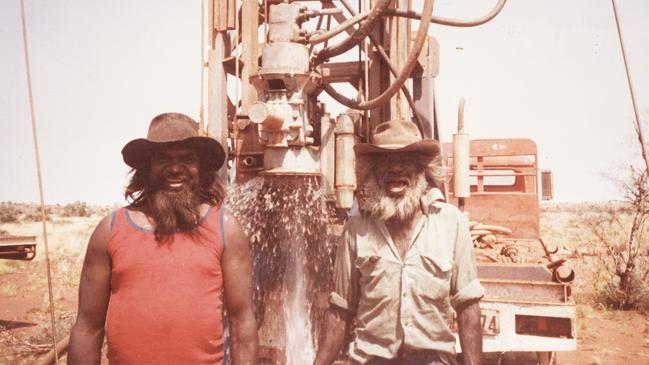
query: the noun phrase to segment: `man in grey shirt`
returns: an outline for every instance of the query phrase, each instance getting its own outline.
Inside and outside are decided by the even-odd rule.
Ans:
[[[457,208],[444,202],[439,188],[443,177],[439,144],[432,140],[423,140],[415,124],[405,121],[381,123],[374,131],[373,144],[361,143],[355,146],[357,173],[361,194],[361,213],[349,219],[345,227],[341,243],[338,248],[334,273],[334,290],[329,297],[328,332],[318,349],[315,365],[331,364],[341,349],[348,327],[352,326],[352,337],[348,354],[352,364],[389,365],[422,365],[455,364],[455,337],[450,329],[456,312],[464,365],[479,365],[482,349],[479,300],[485,293],[477,278],[475,262],[467,219]]]

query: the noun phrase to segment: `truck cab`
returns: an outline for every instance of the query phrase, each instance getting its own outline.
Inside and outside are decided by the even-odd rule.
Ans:
[[[512,231],[511,237],[519,238],[536,239],[540,238],[539,187],[537,176],[537,148],[535,142],[529,139],[484,139],[482,140],[472,140],[470,144],[470,184],[471,197],[466,200],[465,211],[469,212],[470,219],[491,224],[509,227]],[[458,200],[453,193],[453,169],[449,169],[447,197],[451,203],[458,205]],[[444,143],[443,148],[446,166],[453,166],[453,151],[452,144]]]

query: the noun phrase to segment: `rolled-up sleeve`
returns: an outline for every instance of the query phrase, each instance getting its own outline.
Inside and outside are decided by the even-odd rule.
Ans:
[[[477,271],[472,242],[466,217],[460,213],[458,218],[456,240],[454,250],[454,262],[451,281],[451,305],[455,308],[468,301],[482,298],[484,295],[484,289],[477,278]]]
[[[333,274],[334,276],[334,291],[330,294],[329,299],[330,303],[340,308],[353,313],[355,312],[358,300],[358,273],[354,264],[356,255],[354,250],[355,245],[354,238],[346,226],[339,244],[337,251]]]

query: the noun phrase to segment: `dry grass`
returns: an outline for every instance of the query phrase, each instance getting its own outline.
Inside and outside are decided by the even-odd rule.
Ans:
[[[54,217],[46,225],[48,239],[49,253],[52,261],[62,261],[74,266],[82,264],[85,248],[92,231],[101,218],[98,216],[85,217],[65,218]],[[0,261],[0,275],[12,272],[22,268],[34,267],[34,262],[39,263],[44,262],[45,258],[45,249],[42,231],[42,224],[39,222],[18,222],[16,223],[10,223],[0,224],[0,230],[7,231],[10,235],[24,236],[31,236],[32,235],[37,237],[37,257],[32,261],[12,261],[4,260]]]
[[[36,323],[36,326],[7,331],[0,330],[0,364],[34,364],[38,356],[48,351],[51,347],[50,313],[44,243],[41,222],[21,222],[0,224],[0,229],[14,235],[33,235],[37,237],[37,257],[31,261],[0,260],[0,276],[4,281],[0,288],[0,296],[19,305],[24,305],[24,312],[18,318],[1,318],[5,320],[15,320]],[[87,243],[92,231],[102,217],[94,215],[90,217],[61,218],[53,215],[47,225],[48,241],[56,319],[57,335],[59,340],[68,334],[75,317],[73,309],[83,260]],[[9,282],[10,274],[15,274],[19,279]]]
[[[541,215],[541,234],[546,242],[568,250],[574,253],[571,262],[576,273],[576,277],[573,286],[573,292],[578,302],[599,306],[607,304],[602,296],[603,284],[615,280],[610,270],[610,253],[609,249],[612,242],[622,248],[628,238],[628,233],[632,224],[633,217],[628,205],[617,203],[605,203],[597,204],[590,203],[586,204],[562,204],[543,208]],[[643,252],[637,261],[639,270],[647,271],[649,258]],[[607,225],[606,221],[609,216],[613,216],[617,222]],[[596,229],[604,233],[605,242],[595,233]],[[643,237],[649,237],[649,231],[645,230]]]
[[[2,356],[0,356],[0,364],[6,363],[18,365],[25,364],[33,364],[37,362],[39,356],[48,352],[52,347],[50,316],[48,311],[34,311],[33,316],[38,324],[27,331],[3,331],[0,327],[0,349],[2,349]],[[68,335],[73,324],[75,316],[72,312],[59,309],[56,321],[57,338],[59,340]]]

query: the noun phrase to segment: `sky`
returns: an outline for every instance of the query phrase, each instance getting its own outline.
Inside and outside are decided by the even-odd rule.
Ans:
[[[476,28],[457,28],[432,25],[429,31],[440,42],[440,75],[435,79],[443,143],[451,140],[456,124],[459,97],[466,97],[465,125],[472,138],[532,138],[537,142],[540,168],[553,171],[555,202],[605,201],[620,199],[620,194],[610,177],[625,177],[627,165],[637,161],[640,151],[633,132],[633,111],[610,0],[510,0],[495,20]],[[48,204],[84,201],[93,204],[123,204],[122,192],[127,180],[128,169],[121,159],[120,150],[129,140],[145,136],[150,119],[161,112],[178,111],[198,119],[200,102],[200,1],[139,1],[25,0],[34,100],[45,197]],[[23,52],[19,0],[1,0],[0,5],[0,119],[0,168],[3,173],[0,188],[0,201],[35,202],[39,200]],[[645,134],[649,134],[649,67],[649,35],[645,25],[649,19],[649,2],[644,0],[617,0],[619,15]],[[474,18],[488,12],[496,0],[437,0],[434,13],[443,17]]]

